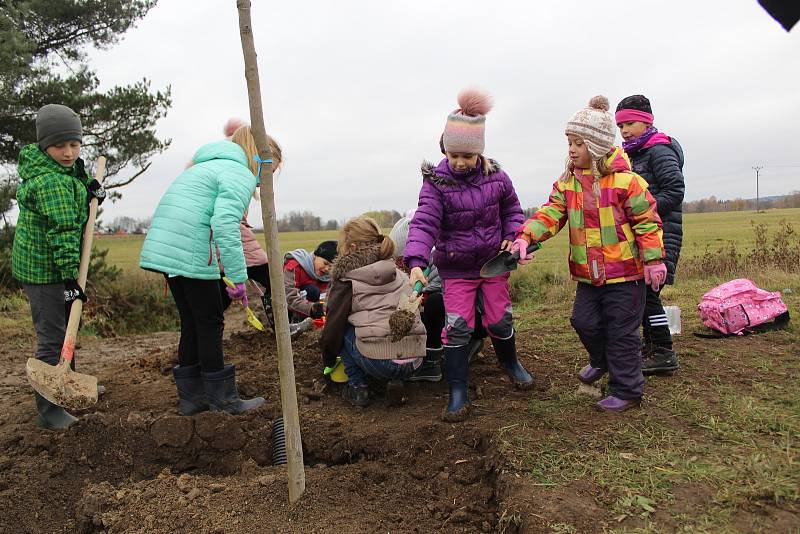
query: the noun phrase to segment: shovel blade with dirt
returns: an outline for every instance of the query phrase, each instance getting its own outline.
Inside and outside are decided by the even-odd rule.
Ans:
[[[35,358],[28,358],[26,365],[27,378],[34,390],[53,404],[74,410],[86,409],[98,401],[97,378],[91,375],[74,372],[71,367],[84,302],[76,298],[71,307],[59,362],[55,367]],[[83,235],[77,283],[85,289],[91,253],[98,202],[96,198],[91,199],[88,216]],[[96,162],[95,179],[102,184],[104,177],[106,158],[101,155]]]
[[[481,278],[492,278],[516,270],[520,256],[518,251],[513,253],[506,251],[502,251],[483,265],[480,271]],[[527,250],[527,254],[531,254],[540,249],[542,245],[537,242],[528,246]]]

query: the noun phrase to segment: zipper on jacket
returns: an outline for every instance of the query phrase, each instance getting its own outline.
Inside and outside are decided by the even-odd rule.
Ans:
[[[210,230],[209,243],[209,255],[208,266],[212,266],[213,254],[213,229]]]

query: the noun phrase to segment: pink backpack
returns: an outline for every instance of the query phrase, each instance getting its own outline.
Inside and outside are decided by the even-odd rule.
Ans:
[[[727,335],[743,335],[759,330],[770,330],[783,327],[789,320],[788,310],[781,298],[780,292],[771,292],[758,288],[750,279],[736,279],[718,286],[704,294],[698,307],[703,325]],[[774,320],[772,324],[766,324]]]

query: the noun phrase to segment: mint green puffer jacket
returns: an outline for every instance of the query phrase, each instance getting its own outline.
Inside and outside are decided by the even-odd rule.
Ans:
[[[221,277],[213,246],[218,247],[221,259],[226,269],[226,276],[236,283],[246,281],[247,275],[239,225],[256,186],[256,178],[249,169],[246,154],[240,146],[230,141],[219,141],[202,146],[193,157],[194,164],[175,179],[162,198],[155,212],[140,254],[140,266],[145,269],[197,279],[213,280]]]

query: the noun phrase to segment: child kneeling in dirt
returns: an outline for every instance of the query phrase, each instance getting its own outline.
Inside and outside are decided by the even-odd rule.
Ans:
[[[347,222],[341,232],[338,246],[339,256],[332,268],[332,282],[327,298],[328,315],[320,341],[324,366],[331,367],[335,366],[337,356],[341,356],[349,382],[342,392],[343,397],[354,405],[365,406],[369,403],[367,377],[389,381],[387,385],[387,404],[394,405],[402,403],[404,395],[403,380],[408,379],[416,368],[420,367],[425,351],[426,334],[417,310],[413,314],[413,320],[409,333],[398,341],[392,341],[389,324],[391,315],[396,312],[402,299],[407,300],[411,292],[407,275],[398,269],[393,260],[394,242],[382,233],[378,225],[372,218],[360,217]]]
[[[521,228],[512,248],[520,252],[520,262],[528,262],[527,245],[554,237],[568,222],[570,243],[569,266],[572,278],[578,282],[571,321],[589,355],[590,363],[580,370],[578,380],[591,385],[608,372],[610,395],[596,404],[603,411],[620,412],[639,405],[644,389],[639,331],[645,304],[645,288],[648,284],[656,291],[666,279],[667,269],[663,263],[662,224],[657,212],[655,199],[648,191],[646,181],[632,172],[625,153],[614,145],[616,126],[614,118],[608,111],[608,99],[598,96],[591,99],[589,107],[576,112],[566,126],[569,160],[565,170],[553,186],[549,199]]]
[[[247,303],[245,283],[248,277],[240,233],[240,222],[257,185],[257,164],[252,157],[258,153],[249,126],[241,126],[233,135],[231,141],[219,141],[202,146],[193,157],[194,164],[175,179],[162,198],[153,216],[151,226],[142,248],[140,262],[142,268],[164,274],[180,315],[181,335],[178,350],[179,365],[173,369],[179,400],[179,414],[188,416],[208,409],[236,414],[255,408],[264,403],[262,396],[246,400],[240,398],[236,386],[234,365],[224,363],[222,340],[224,317],[219,285],[220,271],[214,259],[215,245],[226,268],[226,275],[235,285],[234,289],[227,288],[230,298]]]
[[[320,320],[324,315],[324,306],[320,299],[321,295],[327,291],[330,280],[329,272],[337,252],[337,242],[330,240],[320,243],[312,254],[303,249],[297,249],[287,253],[284,259],[284,283],[288,308],[290,312],[290,321],[295,322],[301,321],[307,317]]]
[[[87,221],[89,200],[94,196],[100,203],[105,197],[105,191],[99,182],[87,176],[80,153],[83,136],[80,118],[71,108],[57,104],[48,104],[39,109],[36,118],[37,143],[25,146],[20,152],[18,172],[21,179],[16,195],[19,212],[12,253],[12,274],[23,286],[30,302],[33,322],[37,337],[36,358],[53,366],[58,363],[65,336],[68,313],[76,298],[86,302],[86,296],[77,281],[83,228]],[[78,420],[61,407],[51,403],[35,392],[38,426],[50,429],[65,429]]]

